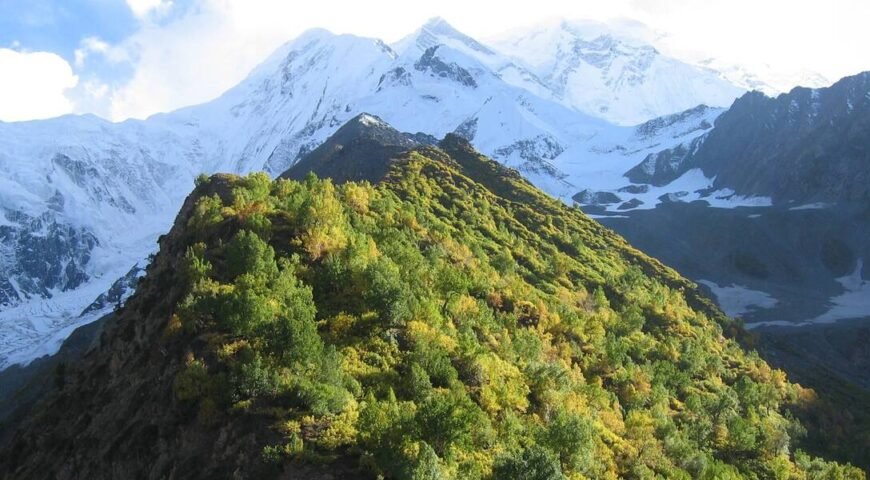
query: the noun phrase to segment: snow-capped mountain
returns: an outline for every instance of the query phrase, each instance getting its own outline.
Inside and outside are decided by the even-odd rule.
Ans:
[[[166,230],[198,173],[267,171],[277,176],[316,147],[350,119],[363,112],[373,113],[404,132],[422,132],[439,138],[453,131],[471,140],[479,150],[516,169],[545,190],[567,201],[581,190],[618,189],[629,184],[622,174],[649,154],[690,141],[710,128],[721,109],[701,107],[633,127],[614,126],[599,113],[585,113],[553,97],[549,85],[521,63],[457,31],[438,18],[391,47],[379,40],[312,30],[283,46],[238,85],[212,102],[147,119],[114,124],[92,116],[70,116],[46,121],[0,124],[0,234],[3,238],[0,287],[0,367],[50,352],[76,327],[107,313],[123,296],[123,286],[133,284],[134,265],[143,263],[155,247],[156,238]],[[638,58],[616,46],[608,55],[614,65],[628,65]],[[734,95],[734,87],[715,82],[708,85],[712,97]],[[654,114],[643,104],[633,104],[642,109],[631,117],[647,120]],[[684,98],[657,106],[667,113],[688,101]],[[565,81],[572,91],[583,89],[571,83],[588,80],[574,75]],[[93,302],[110,289],[114,300]],[[645,78],[668,72],[646,69]],[[656,95],[677,94],[660,89]]]
[[[629,35],[604,23],[560,21],[513,33],[495,40],[494,47],[533,75],[545,88],[550,97],[567,106],[620,125],[634,125],[652,118],[675,113],[703,104],[718,107],[726,107],[747,90],[725,79],[719,72],[697,65],[692,65],[664,54],[636,35]]]
[[[714,70],[727,81],[748,91],[758,91],[772,97],[788,92],[796,86],[811,88],[821,88],[830,86],[832,82],[821,74],[806,69],[785,74],[780,71],[776,71],[768,66],[763,66],[752,68],[714,58],[705,58],[695,62],[700,66]]]

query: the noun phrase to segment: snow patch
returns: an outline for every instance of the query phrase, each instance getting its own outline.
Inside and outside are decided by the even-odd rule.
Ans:
[[[855,269],[851,274],[838,278],[837,282],[846,290],[841,294],[830,299],[831,306],[828,311],[812,319],[800,322],[774,321],[758,322],[747,324],[746,328],[755,328],[767,326],[792,327],[799,327],[823,324],[831,324],[843,320],[866,317],[870,309],[870,281],[863,280],[863,259],[859,259]]]
[[[113,305],[103,309],[81,314],[99,295],[109,289],[116,279],[124,275],[129,268],[128,263],[125,268],[120,269],[101,278],[96,278],[75,290],[63,292],[59,291],[52,292],[52,298],[34,300],[0,312],[0,370],[14,364],[26,364],[39,357],[56,353],[65,339],[77,328],[92,322],[111,312]]]
[[[819,209],[824,209],[830,206],[829,204],[822,202],[815,202],[817,203],[806,204],[789,208],[790,211],[810,210]]]
[[[517,30],[494,41],[494,48],[511,59],[514,64],[527,71],[544,87],[550,98],[576,110],[605,119],[619,125],[636,125],[650,119],[687,110],[701,104],[719,107],[727,107],[747,90],[722,77],[711,69],[689,64],[662,53],[648,42],[615,23],[601,23],[585,21],[558,21],[523,30]],[[517,77],[505,77],[509,82]],[[526,78],[520,77],[521,82],[527,83]]]
[[[361,115],[360,119],[360,123],[366,126],[373,127],[377,127],[384,126],[385,123],[374,117],[370,115]]]
[[[717,302],[722,310],[728,315],[732,317],[740,317],[755,310],[773,308],[778,302],[775,298],[763,291],[753,290],[741,285],[733,284],[729,286],[721,286],[709,280],[700,280],[697,282],[710,288],[716,297]]]
[[[631,217],[624,215],[603,215],[591,214],[587,214],[588,217],[594,219],[608,219],[619,218],[626,219]]]
[[[612,188],[598,190],[616,193],[626,201],[637,199],[644,203],[630,208],[624,206],[620,210],[620,204],[607,205],[607,211],[616,213],[634,210],[647,210],[655,208],[663,203],[674,202],[689,203],[697,201],[703,201],[713,208],[731,209],[741,207],[767,207],[773,204],[772,199],[768,197],[736,195],[733,190],[727,189],[711,190],[715,178],[707,178],[700,169],[695,168],[688,171],[677,179],[667,185],[658,187],[649,184],[646,192],[635,194],[629,194]]]
[[[851,274],[837,279],[838,283],[842,285],[845,291],[844,293],[831,299],[830,302],[832,306],[830,310],[810,321],[812,323],[832,323],[838,320],[866,316],[870,309],[870,282],[863,280],[863,259],[859,259],[855,269]]]

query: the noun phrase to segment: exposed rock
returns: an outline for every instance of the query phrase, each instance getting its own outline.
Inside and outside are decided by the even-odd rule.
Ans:
[[[328,177],[337,182],[343,182],[351,179],[377,181],[381,179],[389,167],[389,159],[402,152],[422,144],[432,144],[433,137],[422,134],[413,135],[399,132],[376,116],[362,113],[343,126],[326,142],[316,148],[283,174],[283,178],[302,179],[310,171],[323,178]]]
[[[586,189],[579,192],[572,197],[573,200],[582,205],[608,205],[618,203],[622,201],[620,197],[611,192],[601,191],[595,191]]]
[[[656,118],[648,121],[636,127],[635,133],[638,138],[649,138],[659,135],[661,131],[676,124],[683,123],[696,118],[698,119],[696,123],[691,124],[674,135],[675,138],[682,136],[693,131],[702,130],[710,130],[713,126],[703,117],[711,108],[705,105],[700,105],[696,107],[679,113]]]
[[[686,197],[689,193],[684,191],[680,191],[678,192],[673,192],[664,194],[658,197],[661,202],[666,203],[678,202],[682,198]]]
[[[444,61],[437,56],[437,51],[441,45],[436,45],[427,49],[419,60],[415,63],[414,68],[419,71],[424,72],[428,72],[432,75],[449,79],[468,87],[473,88],[477,88],[477,83],[472,74],[464,68],[454,63],[448,63]]]
[[[396,67],[381,76],[378,83],[377,91],[381,91],[386,85],[401,86],[411,86],[411,77],[409,72],[404,67]]]
[[[138,281],[144,273],[144,269],[135,264],[126,275],[115,281],[108,291],[99,295],[92,304],[87,307],[81,314],[84,315],[106,309],[107,307],[120,306],[126,298],[130,296],[135,290]]]
[[[651,184],[655,186],[664,186],[675,180],[691,168],[691,162],[692,154],[703,144],[707,134],[695,139],[687,145],[681,144],[673,148],[649,155],[640,163],[625,173],[625,177],[634,183]]]
[[[623,203],[616,208],[619,210],[628,210],[636,208],[644,204],[643,201],[636,198],[627,201]]]
[[[516,164],[519,170],[526,173],[544,174],[554,178],[563,178],[567,176],[553,165],[550,161],[562,154],[565,149],[558,141],[547,135],[540,135],[534,138],[519,140],[509,145],[497,149],[493,154],[493,158],[503,161],[508,164]],[[518,157],[521,162],[511,161],[511,157]]]
[[[478,127],[478,117],[472,117],[465,121],[456,128],[453,133],[454,133],[465,138],[469,141],[473,141],[476,135]]]
[[[641,194],[649,192],[649,185],[643,184],[639,185],[628,185],[619,189],[618,192],[624,193],[635,194]]]
[[[50,210],[37,217],[31,217],[22,212],[7,212],[6,217],[12,225],[0,225],[0,250],[3,254],[3,259],[0,263],[0,306],[10,306],[33,296],[51,297],[51,291],[65,291],[74,289],[89,279],[86,268],[91,259],[93,250],[98,244],[96,237],[87,229],[74,227],[60,222],[54,211]]]

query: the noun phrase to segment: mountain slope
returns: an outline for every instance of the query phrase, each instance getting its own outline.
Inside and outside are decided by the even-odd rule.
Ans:
[[[104,305],[102,309],[88,311],[88,307],[151,252],[157,234],[166,227],[167,212],[177,209],[180,193],[189,189],[191,180],[199,171],[193,149],[183,132],[141,122],[110,123],[95,117],[70,117],[46,121],[0,124],[0,170],[3,178],[0,190],[0,235],[3,239],[0,262],[0,367],[53,351],[72,330],[107,313],[115,305]]]
[[[763,356],[805,384],[840,397],[826,417],[845,427],[832,427],[814,441],[852,455],[868,450],[865,442],[867,379],[863,366],[867,357],[866,333],[870,312],[870,271],[865,266],[870,255],[870,211],[867,192],[870,161],[866,138],[870,89],[866,74],[845,78],[832,87],[812,90],[801,87],[774,99],[748,93],[717,119],[713,128],[691,142],[650,155],[626,175],[636,183],[630,191],[676,191],[655,209],[616,211],[615,205],[584,208],[607,217],[599,220],[627,238],[632,244],[703,285],[730,316],[738,317],[758,336]],[[743,200],[741,208],[716,208],[722,201]],[[628,202],[640,197],[626,191],[621,199]]]
[[[861,471],[791,453],[792,421],[783,416],[787,404],[801,401],[805,392],[721,334],[730,323],[691,284],[584,215],[537,190],[515,172],[479,155],[459,136],[449,136],[437,147],[423,146],[390,158],[370,158],[390,165],[380,183],[269,180],[266,175],[216,176],[201,182],[184,206],[134,297],[118,313],[95,351],[63,377],[64,389],[44,403],[0,455],[0,469],[10,478],[161,478],[374,478],[527,478],[535,471],[549,476],[707,478],[782,473],[863,478]]]
[[[870,176],[870,150],[864,133],[870,126],[870,76],[866,73],[843,79],[831,87],[812,90],[799,88],[773,99],[754,92],[746,95],[715,120],[715,126],[688,142],[649,155],[624,175],[635,184],[622,190],[602,189],[597,197],[616,194],[625,202],[658,198],[660,208],[620,211],[617,204],[584,207],[609,218],[601,220],[644,250],[710,288],[730,315],[742,317],[749,327],[796,327],[867,318],[870,313],[870,272],[863,267],[870,256],[870,227],[868,183]],[[595,199],[590,193],[583,200]]]
[[[626,174],[633,181],[642,183],[665,184],[694,168],[700,168],[707,177],[715,177],[714,187],[731,189],[740,194],[772,197],[774,201],[807,204],[817,202],[866,202],[870,197],[870,150],[865,133],[870,127],[870,74],[865,73],[843,79],[828,88],[814,89],[798,88],[776,98],[769,98],[757,93],[750,93],[740,98],[729,111],[718,118],[714,129],[707,135],[694,141],[688,148],[670,150],[651,156]]]

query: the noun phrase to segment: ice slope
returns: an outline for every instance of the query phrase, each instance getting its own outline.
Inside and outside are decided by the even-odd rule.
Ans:
[[[663,54],[652,45],[634,36],[625,34],[611,25],[584,21],[558,21],[523,30],[519,30],[495,40],[494,49],[503,53],[534,75],[545,87],[552,98],[567,106],[621,125],[633,125],[658,117],[683,111],[701,104],[717,107],[726,107],[747,90],[730,82],[716,71],[697,65],[692,65]]]
[[[156,238],[167,230],[197,174],[224,171],[243,173],[263,169],[276,176],[330,136],[341,125],[361,112],[373,113],[400,130],[439,136],[454,131],[468,137],[479,150],[520,171],[544,190],[567,201],[581,189],[617,188],[628,183],[621,175],[648,154],[695,138],[707,130],[720,109],[701,108],[634,127],[621,127],[553,100],[535,76],[510,59],[460,33],[441,20],[434,20],[392,47],[378,40],[311,30],[280,48],[241,83],[212,102],[141,120],[114,124],[91,116],[71,116],[36,122],[0,124],[0,249],[0,320],[0,368],[52,351],[59,338],[114,307],[104,302],[89,310],[96,297],[154,251]]]

